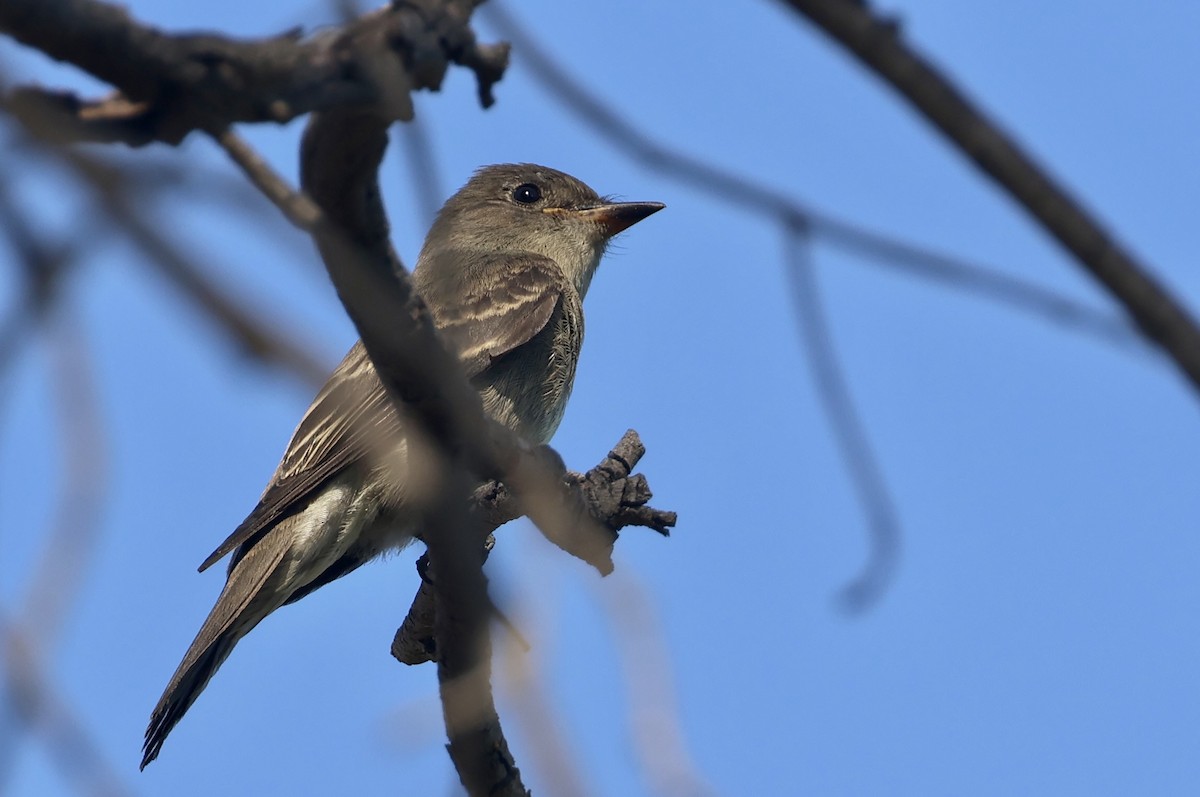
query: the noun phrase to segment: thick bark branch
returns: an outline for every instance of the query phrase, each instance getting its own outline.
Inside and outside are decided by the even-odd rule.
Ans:
[[[135,146],[154,141],[176,144],[193,130],[219,131],[236,122],[285,122],[310,112],[337,107],[371,106],[393,119],[412,118],[411,89],[438,90],[450,63],[464,65],[476,72],[482,104],[492,103],[491,90],[507,66],[508,45],[479,46],[467,22],[478,0],[410,0],[385,7],[343,26],[303,40],[297,30],[266,39],[244,40],[213,34],[168,34],[132,19],[123,8],[96,0],[6,0],[0,4],[0,31],[58,60],[71,63],[116,87],[118,95],[90,102],[65,93],[23,88],[8,99],[17,112],[29,110],[54,119],[51,131],[59,140],[121,141]]]
[[[783,0],[784,4],[806,17],[888,82],[982,170],[1007,191],[1122,304],[1144,334],[1161,347],[1196,388],[1200,390],[1200,331],[1190,313],[1061,186],[939,71],[903,42],[897,23],[874,14],[868,4],[851,0]]]
[[[586,512],[615,533],[628,526],[643,526],[667,535],[676,522],[676,513],[654,509],[647,504],[653,496],[645,477],[631,472],[646,451],[635,430],[628,430],[604,460],[585,474],[564,472],[565,481],[572,489],[571,500],[577,502],[578,511]],[[434,630],[435,594],[433,579],[426,576],[428,562],[423,558],[417,564],[423,578],[406,617],[394,637],[391,652],[402,664],[414,665],[438,659]],[[486,542],[491,532],[523,514],[519,500],[503,484],[492,480],[474,491],[472,513],[476,520],[470,525],[481,550],[491,550]]]

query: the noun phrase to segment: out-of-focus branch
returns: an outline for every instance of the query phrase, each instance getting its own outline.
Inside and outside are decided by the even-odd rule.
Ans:
[[[192,130],[219,131],[238,121],[283,123],[315,110],[356,105],[386,107],[393,118],[411,118],[410,88],[438,89],[450,63],[468,66],[476,75],[483,105],[492,103],[491,88],[503,73],[508,49],[477,44],[467,22],[478,0],[412,0],[391,4],[343,26],[303,40],[297,30],[266,39],[240,40],[213,34],[168,34],[133,19],[124,8],[95,0],[8,0],[0,5],[0,31],[60,61],[71,63],[117,88],[117,95],[89,102],[67,93],[23,88],[8,99],[17,114],[30,113],[51,123],[45,134],[59,140],[121,141],[134,146],[156,141],[177,144]]]
[[[28,626],[37,630],[29,645],[29,661],[40,660],[53,640],[69,600],[77,588],[95,528],[91,511],[101,488],[88,477],[86,461],[76,459],[76,454],[87,455],[88,443],[96,439],[88,433],[98,428],[89,395],[85,361],[77,375],[68,367],[54,368],[61,410],[70,402],[79,400],[78,414],[64,412],[65,472],[63,495],[44,555],[31,582],[27,606],[38,611]],[[13,201],[7,181],[0,179],[0,227],[22,273],[23,283],[14,307],[0,332],[0,378],[4,377],[21,344],[46,323],[57,303],[63,275],[76,261],[90,230],[84,228],[67,242],[51,242],[41,235],[18,202]],[[4,791],[20,751],[27,712],[20,711],[16,701],[21,699],[12,688],[0,689],[0,794]],[[62,543],[77,530],[82,532],[80,551],[68,551],[63,567],[56,569],[50,558],[62,552]],[[65,342],[60,334],[53,351],[59,358],[55,365],[64,366]],[[69,320],[59,313],[57,332]],[[61,592],[51,589],[50,581],[61,582]],[[79,442],[85,452],[76,452],[70,444]],[[82,385],[66,385],[78,375]],[[67,395],[75,387],[83,388],[78,395]]]
[[[135,200],[122,189],[116,176],[98,173],[90,161],[73,152],[69,157],[98,198],[97,204],[147,257],[148,262],[217,322],[218,327],[233,339],[245,353],[263,362],[280,364],[312,385],[320,385],[329,374],[329,365],[313,354],[313,348],[297,342],[295,332],[284,333],[279,326],[267,323],[261,317],[262,313],[245,307],[205,273],[205,269],[188,253],[168,238],[138,210]]]
[[[101,218],[105,218],[125,234],[146,256],[148,263],[156,268],[178,289],[216,322],[218,329],[232,338],[242,352],[265,363],[278,365],[314,386],[322,384],[329,372],[329,365],[312,354],[312,348],[295,341],[295,333],[286,334],[262,319],[264,313],[250,310],[209,277],[192,255],[174,242],[154,223],[147,219],[124,173],[81,151],[48,145],[35,135],[45,122],[22,117],[22,121],[31,123],[25,130],[29,144],[42,144],[40,151],[68,169],[92,195]],[[1,99],[0,110],[9,110]]]
[[[0,616],[0,671],[6,679],[5,686],[10,703],[22,725],[43,737],[48,751],[59,770],[72,779],[79,793],[101,797],[122,797],[129,793],[114,769],[105,759],[88,732],[71,712],[68,703],[53,692],[51,685],[44,680],[36,659],[31,653],[28,641],[17,627],[4,616]]]
[[[0,377],[4,376],[30,332],[51,306],[57,294],[62,273],[67,265],[75,261],[79,254],[79,239],[66,244],[53,245],[39,237],[19,206],[12,198],[6,178],[0,180],[0,230],[12,250],[22,278],[21,295],[15,299],[12,307],[0,324]]]
[[[609,623],[623,672],[627,693],[627,712],[634,753],[649,782],[651,793],[667,797],[716,797],[716,791],[704,778],[688,750],[681,722],[676,686],[673,681],[666,632],[657,613],[652,597],[636,576],[625,569],[614,576],[618,582],[615,589],[593,590]]]
[[[1126,342],[1135,339],[1129,324],[1111,314],[1101,312],[1042,287],[983,266],[938,253],[834,217],[795,200],[782,191],[762,185],[710,163],[679,153],[676,148],[657,141],[568,75],[567,71],[508,11],[503,3],[492,2],[481,8],[481,16],[516,47],[532,78],[560,103],[627,156],[653,170],[694,187],[713,198],[740,210],[775,217],[785,228],[803,226],[817,239],[869,257],[876,264],[994,301],[1111,342]]]
[[[445,197],[438,174],[433,142],[428,130],[428,124],[418,116],[408,123],[397,127],[394,134],[399,141],[410,173],[404,183],[410,186],[412,200],[418,211],[422,226],[426,228],[431,227],[441,204]]]
[[[30,576],[21,621],[27,630],[21,643],[29,667],[44,665],[62,631],[67,615],[78,597],[96,550],[101,518],[100,510],[106,490],[108,456],[84,339],[71,316],[56,305],[60,312],[48,313],[41,327],[50,336],[53,380],[60,418],[59,427],[63,453],[61,495],[38,563]],[[17,729],[2,728],[0,737],[0,794],[20,750]],[[29,721],[29,712],[18,710],[15,718],[22,723]],[[8,697],[13,703],[21,699],[9,690]]]
[[[904,42],[896,21],[875,14],[867,3],[850,0],[783,0],[784,4],[809,20],[880,76],[981,169],[1007,192],[1076,258],[1079,264],[1121,303],[1145,335],[1163,349],[1195,387],[1200,390],[1200,330],[1191,314],[1063,187],[942,73]]]
[[[901,537],[896,511],[881,470],[839,364],[819,294],[806,231],[796,229],[788,231],[788,273],[796,306],[796,315],[810,368],[815,377],[818,393],[862,505],[865,509],[872,542],[866,565],[858,577],[841,590],[842,605],[850,611],[862,611],[876,602],[886,587],[896,567]]]
[[[106,489],[108,455],[98,397],[84,338],[67,312],[56,313],[48,329],[53,343],[53,373],[63,454],[63,485],[54,520],[38,565],[31,575],[22,621],[30,630],[33,655],[44,655],[60,633],[65,617],[79,592],[94,550],[101,520],[100,507]]]

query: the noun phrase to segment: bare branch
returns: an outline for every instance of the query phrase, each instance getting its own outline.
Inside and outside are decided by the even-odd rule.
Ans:
[[[406,181],[412,191],[412,201],[419,212],[420,220],[425,228],[432,226],[444,195],[436,164],[433,142],[428,130],[428,123],[418,116],[408,123],[396,128],[395,135],[402,145],[402,149],[411,175]]]
[[[628,696],[628,716],[635,755],[649,783],[651,793],[668,797],[716,797],[717,791],[705,780],[687,747],[676,686],[673,680],[666,633],[648,590],[627,568],[614,576],[617,581],[616,589],[592,590],[595,596],[605,610],[622,668]]]
[[[85,339],[74,318],[67,312],[57,312],[46,326],[53,344],[52,363],[63,458],[63,483],[53,522],[37,567],[32,572],[21,621],[29,628],[30,655],[45,656],[60,634],[67,615],[74,603],[93,557],[101,528],[101,509],[108,479],[109,452],[94,378]]]
[[[565,473],[567,483],[572,485],[580,505],[591,515],[614,532],[629,526],[642,526],[654,529],[665,535],[677,520],[675,513],[655,509],[647,505],[652,496],[644,475],[631,473],[646,451],[635,430],[628,430],[603,460],[585,474]],[[433,627],[435,593],[431,581],[424,577],[411,606],[392,643],[391,654],[404,664],[414,665],[438,659]],[[478,518],[471,526],[480,537],[478,546],[485,548],[484,538],[502,525],[522,515],[521,507],[515,496],[499,482],[492,481],[478,487],[474,492],[472,513]],[[424,566],[418,562],[418,570],[422,572]]]
[[[274,204],[295,227],[307,232],[314,232],[319,224],[323,223],[323,212],[307,195],[296,191],[243,139],[231,130],[225,130],[214,136],[216,141],[239,167],[256,188]]]
[[[805,230],[790,230],[788,237],[788,275],[791,280],[797,321],[801,328],[806,355],[815,378],[820,399],[837,441],[861,504],[865,508],[872,541],[868,560],[861,574],[841,591],[842,606],[852,612],[865,610],[875,603],[884,591],[896,567],[901,535],[895,507],[861,419],[855,407],[849,386],[838,363],[819,293]]]
[[[132,242],[147,256],[147,260],[217,323],[219,328],[233,339],[241,351],[266,363],[279,365],[313,385],[320,385],[328,376],[329,366],[311,353],[311,348],[303,345],[261,320],[262,312],[252,312],[205,274],[205,270],[188,252],[165,236],[157,225],[145,217],[123,172],[108,166],[98,159],[79,151],[47,145],[31,135],[28,140],[42,145],[41,150],[69,169],[92,194],[101,218],[107,218],[114,226],[127,234]],[[21,119],[33,123],[34,130],[39,126],[36,120]]]
[[[1189,312],[1063,187],[943,74],[903,41],[896,21],[874,14],[868,4],[851,0],[785,0],[785,4],[812,22],[878,74],[1043,226],[1088,272],[1122,304],[1144,334],[1163,349],[1195,387],[1200,390],[1200,329]]]
[[[118,89],[118,95],[89,102],[69,94],[28,89],[15,93],[8,102],[18,114],[31,113],[52,123],[46,133],[62,140],[121,141],[136,146],[155,141],[177,144],[192,130],[221,131],[236,121],[284,123],[306,113],[334,107],[370,106],[396,120],[412,117],[409,89],[438,89],[450,63],[462,64],[475,72],[484,107],[492,102],[491,90],[507,64],[507,47],[478,45],[467,23],[477,0],[414,0],[389,5],[344,26],[304,40],[296,30],[266,39],[240,40],[213,34],[168,34],[134,20],[123,8],[96,0],[10,0],[0,5],[0,31],[58,60],[74,64]]]

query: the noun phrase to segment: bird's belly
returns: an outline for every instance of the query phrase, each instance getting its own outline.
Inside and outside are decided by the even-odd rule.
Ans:
[[[558,309],[545,329],[527,343],[498,360],[474,381],[488,415],[519,434],[532,444],[545,444],[550,440],[562,420],[572,388],[582,339],[582,318],[575,298],[570,307]]]
[[[545,444],[550,440],[562,420],[573,380],[565,375],[551,373],[549,368],[544,368],[539,379],[528,373],[494,381],[482,387],[480,393],[485,411],[490,417],[521,435],[526,441],[535,444]]]

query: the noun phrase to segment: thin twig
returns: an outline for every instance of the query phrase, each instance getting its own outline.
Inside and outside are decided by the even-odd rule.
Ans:
[[[219,145],[241,169],[254,186],[274,204],[293,225],[305,232],[313,233],[324,220],[322,211],[307,195],[294,189],[243,139],[230,128],[212,136]]]
[[[848,611],[859,612],[873,605],[885,589],[896,568],[900,537],[899,524],[894,505],[835,353],[829,327],[819,293],[810,252],[811,243],[803,229],[792,229],[786,239],[788,268],[802,340],[822,405],[829,420],[862,505],[866,509],[868,526],[873,543],[864,571],[841,591],[841,603]]]
[[[148,221],[125,189],[120,173],[109,170],[103,164],[81,152],[47,146],[43,149],[69,168],[92,193],[102,217],[106,217],[146,254],[148,263],[154,266],[199,307],[218,323],[218,327],[232,338],[243,351],[266,363],[278,365],[312,385],[322,385],[329,372],[328,364],[313,355],[311,347],[294,342],[295,333],[285,334],[260,320],[262,313],[250,311],[205,274],[205,269],[184,250],[161,232],[158,225]]]
[[[687,747],[667,643],[668,635],[655,609],[652,597],[638,578],[626,568],[614,575],[617,583],[593,591],[608,622],[623,672],[627,696],[627,711],[633,751],[653,793],[665,797],[715,797],[716,791],[704,778]]]
[[[52,347],[52,371],[64,472],[60,499],[38,564],[32,573],[21,618],[30,631],[30,655],[46,656],[60,635],[67,615],[77,599],[96,549],[102,520],[101,507],[106,492],[109,455],[103,420],[85,339],[72,315],[61,308],[46,325]]]
[[[409,89],[438,89],[451,63],[469,67],[476,75],[480,98],[486,108],[492,101],[491,91],[507,64],[507,47],[477,44],[468,23],[476,0],[392,3],[338,28],[304,39],[294,30],[273,37],[249,40],[210,34],[169,34],[134,19],[124,8],[97,0],[7,0],[0,4],[0,31],[48,56],[77,66],[118,89],[117,94],[92,102],[68,93],[26,87],[5,98],[14,112],[46,118],[50,123],[45,133],[58,141],[120,141],[137,147],[156,140],[176,145],[193,130],[219,131],[238,121],[284,123],[306,113],[335,107],[372,106],[397,119],[412,116]]]

